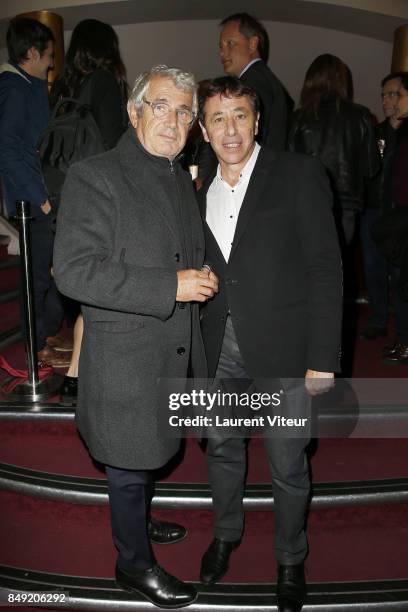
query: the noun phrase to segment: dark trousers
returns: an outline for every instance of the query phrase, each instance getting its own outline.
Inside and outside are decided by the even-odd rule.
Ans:
[[[396,334],[399,340],[405,344],[408,344],[408,301],[402,300],[399,294],[398,285],[400,274],[400,268],[395,266],[390,266],[390,275],[391,287],[393,296],[395,313],[395,318]]]
[[[309,471],[305,450],[310,438],[300,438],[266,437],[264,441],[272,477],[275,509],[275,556],[279,564],[292,565],[302,562],[307,554],[307,540],[305,530],[305,523],[310,491]],[[246,471],[246,437],[227,437],[219,430],[212,429],[208,441],[207,452],[209,477],[212,493],[215,518],[214,537],[230,541],[238,540],[242,537],[244,522],[243,501]],[[229,378],[248,379],[243,360],[241,356],[230,317],[228,317],[214,385],[218,384],[217,379]],[[301,395],[297,398],[302,402],[311,403],[303,387],[294,392]]]
[[[372,226],[381,216],[381,210],[367,208],[361,216],[361,223],[360,230],[365,276],[365,277],[372,313],[368,323],[372,326],[380,328],[386,328],[388,321],[388,285],[389,265],[378,249],[372,238]]]
[[[60,328],[63,320],[64,313],[62,300],[51,274],[54,240],[54,235],[51,219],[46,218],[39,220],[33,220],[30,225],[31,239],[34,303],[37,340],[37,347],[39,351],[44,348],[46,344],[46,338],[56,334]]]
[[[130,573],[149,568],[156,564],[148,535],[148,523],[150,515],[150,506],[154,484],[152,471],[126,470],[105,466],[108,483],[108,488],[111,519],[112,537],[119,554],[118,559],[118,565],[124,570]]]

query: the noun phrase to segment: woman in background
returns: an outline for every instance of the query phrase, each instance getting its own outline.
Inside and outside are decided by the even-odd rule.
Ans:
[[[126,81],[126,71],[120,55],[118,37],[111,26],[95,19],[86,19],[77,24],[72,33],[70,44],[66,54],[64,74],[55,81],[51,94],[51,102],[54,106],[62,97],[74,98],[90,106],[107,150],[114,147],[127,126],[126,106],[128,89]],[[71,362],[60,391],[60,404],[71,406],[76,405],[77,391],[78,364],[83,332],[83,321],[81,313],[77,318],[74,328],[74,344]]]
[[[289,136],[289,150],[306,154],[319,158],[327,170],[334,196],[334,213],[336,218],[340,242],[343,250],[351,244],[354,234],[357,214],[362,210],[364,202],[364,179],[373,177],[379,169],[379,160],[372,115],[368,109],[352,102],[353,94],[352,74],[346,64],[339,58],[330,54],[325,54],[317,57],[307,70],[300,98],[300,105],[294,115]]]
[[[352,74],[346,64],[339,58],[330,54],[325,54],[317,57],[308,68],[301,93],[300,107],[294,114],[293,121],[289,135],[289,150],[310,155],[319,159],[325,167],[331,184],[333,195],[333,208],[343,261],[344,292],[348,299],[345,305],[342,340],[342,371],[344,376],[351,376],[353,371],[354,346],[357,329],[357,310],[354,299],[358,289],[352,245],[358,215],[363,210],[365,180],[374,177],[379,168],[379,157],[375,135],[373,117],[368,109],[352,102],[353,94]]]

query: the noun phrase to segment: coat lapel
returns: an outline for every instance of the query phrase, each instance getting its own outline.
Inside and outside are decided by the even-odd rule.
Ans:
[[[271,151],[262,148],[260,152],[250,179],[248,186],[240,211],[238,218],[230,255],[229,260],[230,263],[236,251],[238,245],[241,239],[244,234],[248,224],[252,217],[257,206],[268,183],[271,179],[270,168],[270,162],[275,156]]]
[[[203,186],[197,193],[199,208],[203,223],[206,241],[206,260],[211,264],[215,263],[210,260],[209,253],[215,253],[217,258],[220,260],[226,265],[224,257],[216,239],[206,221],[207,201],[207,193],[216,175],[216,169],[206,180]]]
[[[146,202],[160,214],[179,244],[181,240],[177,216],[174,211],[172,206],[169,205],[169,194],[164,191],[160,184],[159,180],[155,181],[154,178],[157,171],[155,167],[155,163],[170,163],[165,160],[155,161],[150,158],[154,157],[147,153],[145,158],[140,146],[136,142],[136,136],[133,132],[133,128],[129,128],[122,138],[117,146],[120,155],[121,163],[127,177],[131,183],[138,191],[142,193]]]

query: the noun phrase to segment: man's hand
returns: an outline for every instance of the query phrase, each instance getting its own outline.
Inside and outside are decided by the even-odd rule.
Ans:
[[[321,372],[308,369],[305,376],[305,385],[307,390],[309,394],[313,396],[322,394],[327,392],[334,387],[334,373],[325,372]]]
[[[49,214],[51,210],[51,206],[49,200],[47,200],[41,205],[41,209],[43,213],[47,215]]]
[[[193,301],[204,302],[210,298],[212,298],[218,291],[218,279],[212,271],[208,272],[208,270],[201,271],[192,269],[182,270],[177,272],[178,282],[176,301],[181,302],[188,302]]]

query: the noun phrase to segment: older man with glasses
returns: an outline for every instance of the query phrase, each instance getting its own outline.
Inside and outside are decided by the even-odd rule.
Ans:
[[[198,304],[212,297],[217,290],[217,280],[212,272],[202,270],[204,254],[203,232],[190,176],[177,164],[177,156],[183,148],[196,111],[195,83],[191,74],[177,69],[158,66],[138,77],[128,103],[128,112],[131,125],[114,150],[72,166],[65,183],[58,223],[55,251],[55,277],[60,291],[83,304],[84,334],[81,352],[77,424],[93,458],[106,465],[113,539],[119,552],[115,577],[119,586],[138,592],[154,604],[166,608],[179,608],[190,604],[196,597],[195,589],[170,575],[157,565],[149,541],[173,541],[186,534],[182,526],[150,522],[150,506],[155,470],[168,462],[178,449],[180,440],[161,435],[158,430],[159,402],[157,378],[186,378],[188,368],[198,376],[206,376],[206,364],[199,326]]]

